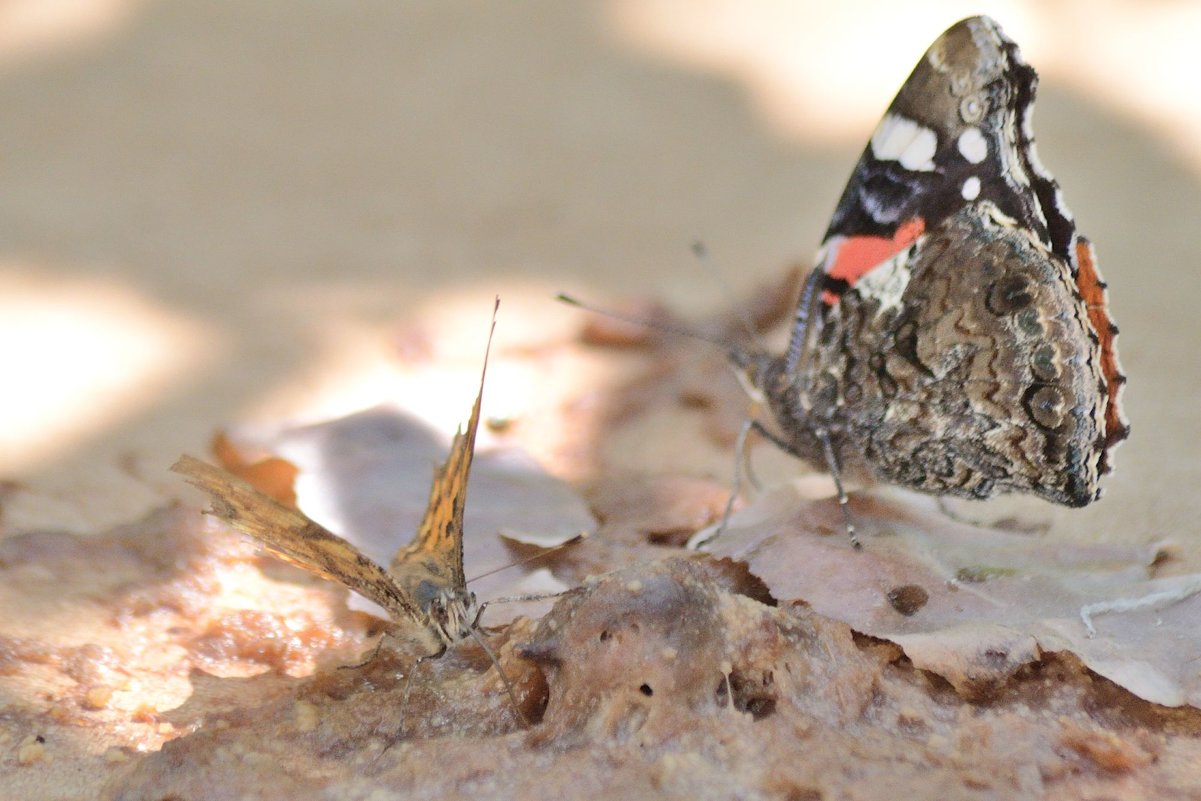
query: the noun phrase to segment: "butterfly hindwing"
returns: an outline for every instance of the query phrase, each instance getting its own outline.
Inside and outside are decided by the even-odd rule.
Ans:
[[[1104,425],[1105,395],[1099,391],[1101,376],[1096,344],[1088,336],[1086,311],[1073,294],[1073,280],[1065,261],[1047,257],[1047,251],[989,204],[964,209],[942,222],[895,265],[906,286],[898,296],[850,290],[827,316],[823,330],[843,344],[816,348],[812,363],[816,375],[829,377],[843,403],[832,401],[845,440],[844,459],[850,467],[862,458],[865,471],[882,481],[932,493],[984,499],[1002,491],[1029,492],[1061,504],[1078,507],[1095,500],[1103,450],[1095,447]]]

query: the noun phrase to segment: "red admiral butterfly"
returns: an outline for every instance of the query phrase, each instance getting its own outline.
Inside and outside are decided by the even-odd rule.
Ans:
[[[734,352],[733,359],[764,398],[774,417],[776,434],[758,422],[753,425],[784,450],[833,474],[845,512],[842,476],[887,483],[933,494],[982,499],[1004,492],[1027,492],[1067,506],[1082,507],[1100,496],[1098,480],[1111,469],[1111,451],[1130,431],[1118,403],[1123,383],[1114,343],[1116,335],[1090,242],[1079,235],[1056,182],[1037,159],[1030,122],[1038,76],[993,20],[977,16],[955,24],[930,47],[879,123],[844,191],[797,306],[791,339],[784,356]]]

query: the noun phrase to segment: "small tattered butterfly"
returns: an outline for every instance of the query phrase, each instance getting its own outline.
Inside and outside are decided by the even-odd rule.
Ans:
[[[464,639],[473,638],[492,660],[518,713],[524,718],[511,683],[501,670],[494,654],[477,632],[479,612],[475,596],[467,589],[463,561],[463,522],[468,478],[473,458],[485,378],[498,300],[494,309],[479,390],[467,426],[456,433],[447,460],[436,472],[424,518],[412,543],[400,549],[386,570],[349,543],[295,509],[282,505],[229,473],[185,454],[170,468],[212,498],[211,513],[262,544],[273,554],[308,571],[340,583],[381,606],[396,623],[416,623],[432,651],[422,659],[438,656]]]

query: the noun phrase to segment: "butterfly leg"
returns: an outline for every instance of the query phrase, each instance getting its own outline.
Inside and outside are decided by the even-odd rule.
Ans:
[[[511,682],[501,667],[497,657],[474,627],[470,631],[472,637],[487,655],[495,668],[505,688],[515,712],[524,725],[528,727],[530,723],[521,708]]]
[[[953,522],[977,528],[992,528],[1026,534],[1044,534],[1050,529],[1050,522],[1023,523],[1011,518],[989,521],[964,516],[954,510],[943,496],[936,496],[936,503],[939,510],[942,514]]]
[[[447,646],[443,645],[437,653],[417,657],[409,671],[406,681],[401,712],[402,720],[406,717],[408,703],[412,687],[413,679],[418,667],[425,661],[438,658],[444,654]],[[403,728],[396,732],[395,736],[388,739],[376,759],[382,756],[394,744],[402,739]]]
[[[762,491],[763,486],[754,471],[749,444],[749,434],[753,431],[757,433],[761,432],[762,426],[755,418],[748,418],[743,424],[735,444],[736,449],[739,453],[742,471],[744,470],[747,481],[756,492]],[[739,471],[739,463],[735,465],[735,488],[738,489],[741,478]]]
[[[736,456],[731,490],[723,511],[720,522],[713,533],[695,543],[693,547],[699,548],[719,536],[725,530],[732,512],[734,504],[741,493],[743,470],[756,489],[760,488],[752,473],[749,452],[747,446],[749,433],[754,429],[757,421],[748,418],[742,425],[736,439],[735,448]]]
[[[816,437],[820,441],[830,474],[834,481],[846,531],[854,548],[860,550],[862,546],[857,537],[853,519],[849,509],[849,502],[841,478],[841,472],[827,429],[819,428],[815,430]]]
[[[845,528],[853,546],[858,550],[862,547],[857,535],[852,515],[849,509],[849,501],[841,479],[841,470],[827,430],[823,428],[814,429],[814,435],[821,444],[827,467],[834,481]],[[794,453],[792,446],[768,430],[756,419],[751,425],[752,429],[787,453]]]
[[[420,665],[427,661],[439,658],[446,652],[446,647],[444,644],[437,652],[417,657],[409,671],[406,682],[402,705],[402,718],[406,714],[414,677]]]
[[[962,516],[951,507],[943,496],[936,496],[936,504],[941,514],[942,514],[953,522],[974,527],[984,527],[984,524],[977,520],[968,518]]]

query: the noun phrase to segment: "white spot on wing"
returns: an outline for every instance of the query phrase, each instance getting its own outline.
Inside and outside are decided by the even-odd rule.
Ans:
[[[971,176],[964,181],[961,190],[961,194],[964,199],[968,201],[973,201],[978,197],[981,189],[981,183],[979,178],[975,176]]]
[[[937,137],[934,131],[921,125],[910,119],[892,114],[886,114],[877,127],[871,138],[870,145],[873,156],[882,161],[897,161],[903,168],[913,171],[932,171],[934,167],[933,158],[937,148]]]
[[[907,213],[903,206],[899,206],[895,203],[890,203],[889,198],[880,195],[869,191],[860,192],[860,200],[866,212],[876,221],[887,224],[898,223],[902,214]]]
[[[973,164],[978,164],[985,160],[988,154],[988,145],[987,141],[979,129],[975,127],[969,127],[962,132],[957,143],[960,154],[968,161]]]

